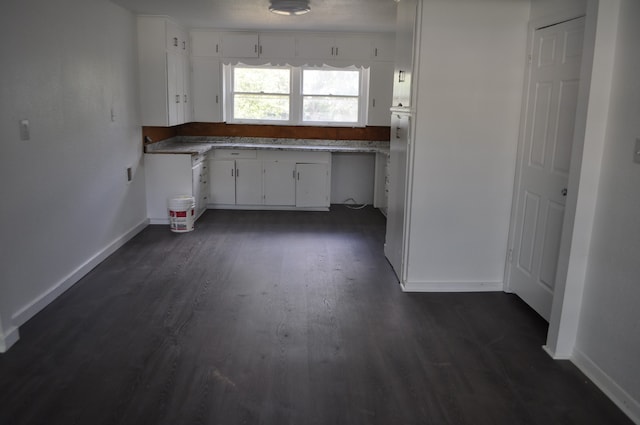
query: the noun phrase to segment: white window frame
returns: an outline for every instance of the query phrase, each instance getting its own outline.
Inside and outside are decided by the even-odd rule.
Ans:
[[[334,67],[326,65],[320,67],[304,66],[274,66],[268,65],[256,66],[239,63],[237,64],[225,64],[223,71],[224,99],[224,119],[227,123],[234,124],[291,125],[333,127],[365,127],[367,122],[369,89],[369,68],[362,68],[354,66],[348,67]],[[234,106],[233,77],[233,70],[235,66],[240,67],[271,68],[289,69],[291,73],[290,102],[289,120],[263,120],[237,119],[233,117]],[[303,71],[308,69],[323,70],[338,70],[359,71],[358,122],[319,121],[303,121],[302,102],[303,98],[302,91],[302,77]]]

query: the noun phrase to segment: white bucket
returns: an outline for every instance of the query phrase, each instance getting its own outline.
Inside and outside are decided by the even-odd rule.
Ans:
[[[179,196],[174,198],[170,198],[168,202],[168,210],[170,226],[171,231],[179,233],[194,231],[195,213],[195,199],[191,196]]]

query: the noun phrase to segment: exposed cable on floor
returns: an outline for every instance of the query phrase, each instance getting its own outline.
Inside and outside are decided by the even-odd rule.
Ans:
[[[354,198],[347,198],[347,199],[343,201],[343,203],[347,208],[354,209],[361,209],[365,208],[368,204],[358,204]],[[352,200],[352,204],[347,203]]]

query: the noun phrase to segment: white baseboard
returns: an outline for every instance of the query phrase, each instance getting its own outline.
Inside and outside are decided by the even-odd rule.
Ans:
[[[402,290],[405,292],[503,292],[503,282],[484,282],[468,281],[466,282],[406,282],[402,283]]]
[[[149,220],[149,224],[152,225],[169,225],[169,223],[170,223],[168,218],[150,218]]]
[[[68,275],[54,285],[47,291],[15,313],[12,317],[12,324],[17,327],[22,325],[77,282],[94,268],[141,231],[149,224],[149,220],[147,218],[110,243],[87,260]]]
[[[587,356],[578,349],[574,349],[574,352],[571,361],[607,396],[636,424],[640,424],[640,401],[634,399],[595,363]]]
[[[18,327],[14,327],[9,330],[3,334],[0,330],[0,353],[4,353],[19,340],[19,334]]]

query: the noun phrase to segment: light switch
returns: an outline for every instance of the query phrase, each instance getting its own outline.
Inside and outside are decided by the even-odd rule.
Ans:
[[[24,119],[20,121],[20,140],[25,141],[31,140],[30,139],[30,127],[29,120],[25,119]]]
[[[634,152],[634,162],[640,164],[640,138],[637,138],[635,143]]]

